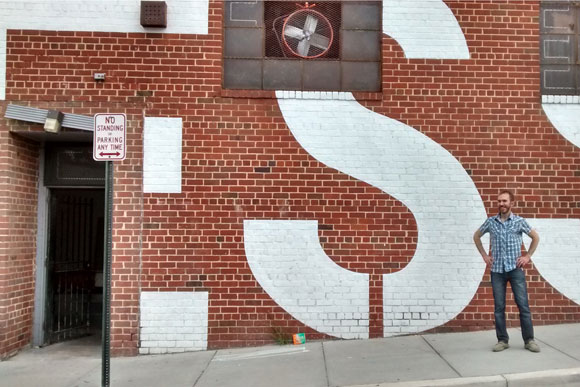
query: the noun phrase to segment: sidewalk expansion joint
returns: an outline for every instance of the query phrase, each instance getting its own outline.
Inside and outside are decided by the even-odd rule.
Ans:
[[[214,350],[212,357],[210,358],[200,374],[195,381],[192,387],[195,387],[201,378],[205,373],[207,369],[210,365],[212,361],[216,355],[217,354],[217,350]]]
[[[580,361],[580,358],[578,358],[550,344],[546,341],[536,336],[537,337],[534,337],[535,340],[540,342],[545,346],[549,347],[562,354],[574,360],[579,361]],[[521,332],[521,328],[517,328],[518,331]]]
[[[326,358],[324,345],[324,341],[322,341],[321,344],[322,351],[323,357],[324,366],[325,370],[326,383],[327,387],[330,387],[330,382],[328,372],[328,370]]]
[[[541,342],[544,346],[551,348],[557,352],[558,352],[574,360],[579,361],[580,361],[580,358],[578,358],[574,356],[567,353],[560,349],[555,347],[547,342],[537,338],[535,338],[536,340]]]
[[[424,336],[425,335],[419,335],[432,350],[449,366],[459,377],[463,377],[459,371],[446,359],[442,356],[440,352],[432,345],[431,344]]]

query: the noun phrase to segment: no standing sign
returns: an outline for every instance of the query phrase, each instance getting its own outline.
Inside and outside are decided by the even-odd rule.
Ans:
[[[125,114],[108,114],[100,113],[94,116],[93,156],[95,161],[107,161],[124,160],[126,156],[126,118]]]

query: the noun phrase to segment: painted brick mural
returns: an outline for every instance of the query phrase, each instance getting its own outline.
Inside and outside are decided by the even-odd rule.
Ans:
[[[207,292],[151,292],[145,291],[141,293],[140,308],[140,354],[151,354],[176,353],[190,351],[203,350],[207,348],[207,315],[208,301]]]
[[[50,1],[58,5],[54,18],[73,18],[72,25],[38,20],[48,2],[23,0],[19,6],[0,0],[0,9],[10,11],[15,17],[0,20],[0,111],[2,118],[9,103],[86,115],[109,112],[127,114],[127,159],[115,164],[114,233],[112,287],[112,348],[116,356],[265,344],[273,342],[276,335],[306,332],[308,339],[371,338],[426,331],[458,331],[493,328],[493,302],[489,274],[471,239],[476,228],[495,211],[496,194],[505,187],[517,193],[516,211],[538,229],[543,240],[527,270],[532,313],[536,324],[580,322],[580,255],[580,147],[578,97],[542,96],[540,90],[539,1],[383,0],[381,49],[380,92],[224,89],[224,17],[233,13],[223,1],[167,1],[170,16],[181,10],[192,18],[168,19],[168,29],[144,29],[139,25],[137,0],[120,12],[109,9],[98,18],[82,11],[87,1]],[[0,191],[4,199],[0,204],[0,317],[0,353],[3,357],[30,343],[34,293],[36,177],[41,144],[15,136],[10,130],[40,131],[40,125],[0,118]],[[508,300],[508,324],[519,325],[516,305]],[[105,82],[94,82],[93,73],[107,73]],[[183,314],[180,327],[166,322]],[[35,13],[36,18],[22,19],[22,12]]]

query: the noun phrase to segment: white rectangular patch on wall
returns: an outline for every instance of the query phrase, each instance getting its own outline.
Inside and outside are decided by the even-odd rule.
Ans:
[[[207,350],[208,320],[208,292],[151,292],[143,291],[140,296],[140,354],[152,354],[173,353]]]
[[[182,118],[176,118],[150,117],[145,117],[144,124],[143,169],[143,189],[145,193],[181,193],[182,139]]]

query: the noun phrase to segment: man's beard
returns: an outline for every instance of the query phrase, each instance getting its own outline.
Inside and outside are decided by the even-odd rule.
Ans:
[[[510,211],[511,207],[509,206],[499,206],[499,211],[500,213],[504,213],[504,212],[506,213]]]

